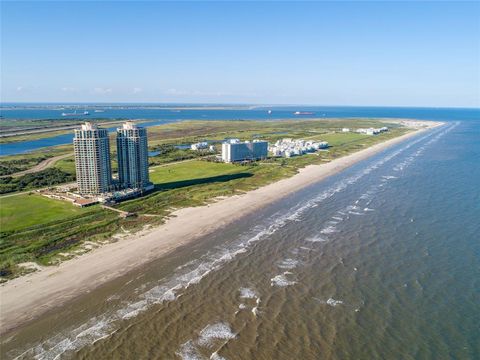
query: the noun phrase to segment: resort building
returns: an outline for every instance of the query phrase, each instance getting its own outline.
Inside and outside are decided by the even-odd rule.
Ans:
[[[147,131],[145,128],[137,126],[131,122],[125,122],[122,127],[117,129],[117,146],[118,168],[118,178],[120,187],[126,189],[145,189],[151,186],[149,179],[148,162],[148,152]]]
[[[268,155],[268,142],[258,140],[241,142],[237,139],[232,139],[222,144],[222,160],[227,163],[243,161],[251,161],[266,158]]]
[[[74,146],[75,162],[78,191],[81,195],[98,195],[109,191],[112,183],[112,175],[110,159],[110,155],[108,131],[97,127],[96,125],[87,122],[79,129],[75,129],[73,142]]]
[[[387,132],[389,130],[388,127],[383,127],[381,128],[371,128],[365,129],[361,128],[356,130],[356,132],[360,134],[371,135],[377,135],[383,132]]]
[[[190,149],[196,151],[200,150],[204,150],[208,148],[208,142],[200,142],[192,144],[191,143]]]
[[[284,138],[284,139],[278,141],[273,145],[269,149],[273,156],[290,158],[289,157],[301,155],[308,153],[312,153],[317,151],[321,149],[325,149],[329,146],[328,142],[322,141],[315,141],[299,139]]]

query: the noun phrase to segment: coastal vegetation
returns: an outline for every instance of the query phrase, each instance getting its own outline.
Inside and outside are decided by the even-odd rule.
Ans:
[[[0,194],[27,190],[52,186],[64,183],[75,181],[75,176],[70,173],[65,172],[57,168],[50,168],[39,172],[31,173],[18,177],[13,177],[9,176],[5,177],[0,177]]]
[[[0,176],[5,176],[9,175],[26,170],[36,165],[45,160],[50,156],[47,155],[40,155],[33,157],[25,156],[21,158],[14,159],[4,161],[0,161]]]
[[[301,168],[311,164],[321,164],[408,132],[406,128],[390,124],[391,131],[377,136],[370,136],[341,132],[341,127],[357,127],[378,126],[378,121],[368,120],[348,120],[336,121],[321,120],[317,121],[277,121],[267,122],[245,121],[192,121],[149,128],[150,150],[160,151],[159,155],[150,158],[150,178],[156,188],[144,197],[130,200],[114,205],[119,209],[134,213],[133,217],[121,218],[118,213],[96,206],[83,209],[77,208],[67,202],[45,198],[37,194],[16,194],[0,197],[1,208],[0,239],[0,279],[5,280],[19,275],[29,270],[20,264],[31,262],[43,265],[50,265],[89,250],[88,244],[115,241],[118,236],[125,236],[148,226],[159,224],[166,220],[173,209],[203,205],[220,197],[242,193],[293,175]],[[316,153],[290,158],[270,158],[260,162],[244,164],[227,164],[213,161],[205,153],[176,148],[175,145],[186,144],[202,140],[208,140],[217,144],[229,136],[244,139],[261,138],[272,142],[284,137],[329,141],[330,149]],[[15,191],[53,185],[57,183],[72,181],[74,174],[73,157],[68,157],[57,162],[54,167],[41,172],[4,180],[2,187],[15,187]],[[60,147],[63,153],[71,151],[71,146]]]

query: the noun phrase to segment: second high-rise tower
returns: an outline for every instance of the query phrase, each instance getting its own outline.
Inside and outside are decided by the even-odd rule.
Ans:
[[[118,175],[119,185],[124,188],[133,188],[144,189],[150,184],[148,168],[148,154],[147,131],[145,128],[139,127],[130,122],[126,122],[122,127],[117,129],[117,147],[118,169]]]

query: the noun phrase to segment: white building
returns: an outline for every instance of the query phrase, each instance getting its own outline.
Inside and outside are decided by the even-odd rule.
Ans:
[[[389,130],[388,127],[384,127],[380,128],[371,128],[365,129],[361,128],[356,130],[357,133],[368,135],[376,135]]]
[[[237,139],[232,139],[227,141],[222,144],[222,160],[229,163],[234,162],[249,160],[256,160],[268,157],[268,142],[265,141],[255,140],[252,142],[247,141],[245,142],[241,142]]]
[[[118,178],[121,188],[128,189],[145,189],[150,186],[148,166],[148,150],[147,131],[145,128],[136,126],[133,122],[125,122],[122,127],[117,129],[117,146],[118,168]]]
[[[206,142],[200,142],[192,144],[191,143],[190,149],[196,151],[206,149],[208,148],[208,143]]]
[[[348,128],[342,128],[342,132],[350,132],[350,129]]]
[[[82,195],[98,195],[110,191],[112,183],[112,175],[110,157],[110,152],[108,130],[99,128],[90,122],[86,122],[80,129],[75,129],[73,142],[74,148],[76,173],[78,192]]]
[[[272,144],[269,149],[274,156],[291,157],[315,152],[319,150],[328,148],[328,142],[309,141],[301,139],[294,140],[290,138],[286,138],[277,141],[273,146]]]

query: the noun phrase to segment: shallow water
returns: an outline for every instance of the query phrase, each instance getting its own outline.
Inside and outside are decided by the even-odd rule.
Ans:
[[[157,359],[471,359],[480,358],[480,243],[480,142],[478,121],[459,121],[415,137],[320,183],[298,192],[193,244],[179,249],[165,259],[160,259],[97,290],[13,333],[3,344],[4,358]]]

